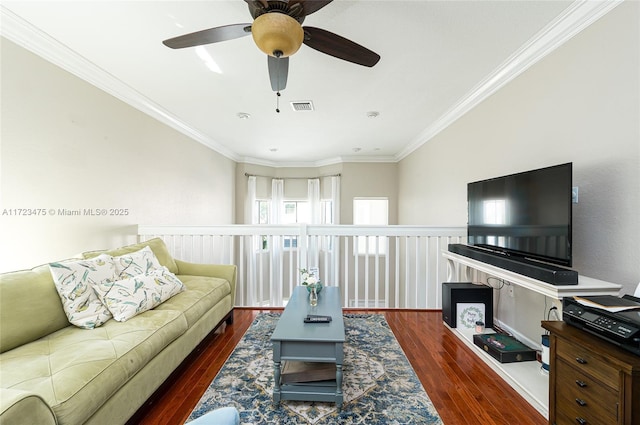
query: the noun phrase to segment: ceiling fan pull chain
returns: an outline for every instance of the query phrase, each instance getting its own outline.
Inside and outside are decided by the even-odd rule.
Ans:
[[[281,95],[279,89],[276,93],[277,97],[276,98],[276,112],[280,114],[279,103],[279,99]],[[276,76],[278,83],[278,87],[280,84],[280,72],[281,64],[278,60],[278,65],[276,69],[276,72],[277,76]],[[282,55],[282,51],[277,50],[275,51],[274,52],[274,56],[279,59]]]

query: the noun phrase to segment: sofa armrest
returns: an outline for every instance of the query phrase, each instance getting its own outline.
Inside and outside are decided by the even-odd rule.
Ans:
[[[0,423],[5,424],[15,424],[22,423],[27,424],[50,425],[57,425],[57,421],[55,415],[49,405],[39,396],[30,392],[14,389],[0,388]]]
[[[205,276],[225,279],[231,284],[232,306],[235,306],[237,267],[234,265],[210,264],[191,263],[176,259],[175,259],[178,269],[178,275]]]

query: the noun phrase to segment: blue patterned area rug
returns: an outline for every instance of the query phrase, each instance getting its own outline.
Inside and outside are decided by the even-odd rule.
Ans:
[[[383,315],[344,315],[346,334],[343,389],[344,401],[342,410],[338,412],[334,403],[290,401],[283,401],[276,407],[272,401],[273,379],[272,347],[270,339],[280,314],[265,313],[258,315],[201,399],[188,420],[192,420],[218,407],[235,406],[240,412],[241,424],[259,425],[263,424],[296,425],[360,424],[364,425],[393,424],[443,424],[439,416],[389,327]]]

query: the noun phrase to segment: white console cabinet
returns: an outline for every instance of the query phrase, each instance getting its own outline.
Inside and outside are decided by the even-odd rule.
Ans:
[[[579,276],[577,285],[553,285],[473,259],[443,250],[442,255],[447,261],[447,282],[478,282],[476,274],[480,272],[506,281],[512,284],[560,301],[563,297],[603,295],[618,295],[621,289],[621,285],[590,278],[583,276]],[[453,328],[453,332],[458,337],[492,369],[500,376],[547,419],[549,415],[549,375],[542,371],[539,362],[501,363],[473,343],[473,331],[467,331],[460,328]],[[484,332],[493,332],[490,328]]]
[[[618,295],[621,289],[621,285],[603,281],[579,275],[577,285],[554,285],[538,280],[467,257],[443,250],[443,257],[447,259],[447,282],[464,282],[473,280],[472,274],[474,270],[505,280],[513,284],[541,294],[551,298],[560,300],[564,297],[601,295]]]

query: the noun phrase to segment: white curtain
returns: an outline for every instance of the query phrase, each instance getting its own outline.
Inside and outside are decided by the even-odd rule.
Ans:
[[[308,179],[307,197],[309,208],[309,224],[321,224],[321,213],[320,190],[320,181],[317,177],[313,179]],[[319,257],[320,253],[319,240],[317,236],[308,237],[307,244],[307,268],[312,269],[314,268],[319,270],[320,264]]]
[[[245,239],[246,245],[244,249],[247,262],[247,271],[248,275],[246,280],[247,284],[246,286],[247,290],[248,305],[256,305],[257,295],[257,282],[256,253],[259,253],[260,243],[260,235],[255,235]],[[245,224],[257,224],[259,212],[256,203],[256,176],[249,176],[247,186],[247,194],[245,202]]]
[[[332,224],[340,224],[340,216],[341,176],[331,176],[331,190]],[[331,245],[333,249],[332,250],[333,259],[330,263],[332,266],[332,270],[330,271],[334,285],[338,285],[339,280],[341,256],[340,255],[340,238],[333,236],[333,240]]]
[[[340,224],[340,199],[341,193],[340,195],[341,176],[331,176],[331,185],[332,207],[332,217],[333,219],[332,224]]]
[[[308,179],[308,201],[310,213],[310,224],[321,224],[321,213],[320,190],[320,181],[317,177],[313,179]]]
[[[270,269],[271,273],[270,286],[270,292],[274,301],[274,305],[278,306],[282,306],[282,301],[283,263],[283,240],[282,236],[273,236],[269,248],[271,252],[271,256]],[[284,181],[281,179],[272,179],[272,193],[270,211],[270,224],[282,224],[284,204]]]
[[[245,208],[245,224],[257,224],[259,220],[258,219],[259,212],[256,203],[256,176],[249,176],[248,181],[246,201]]]
[[[270,224],[282,224],[284,203],[283,205],[284,197],[284,180],[280,179],[272,179],[272,189],[270,211]]]

